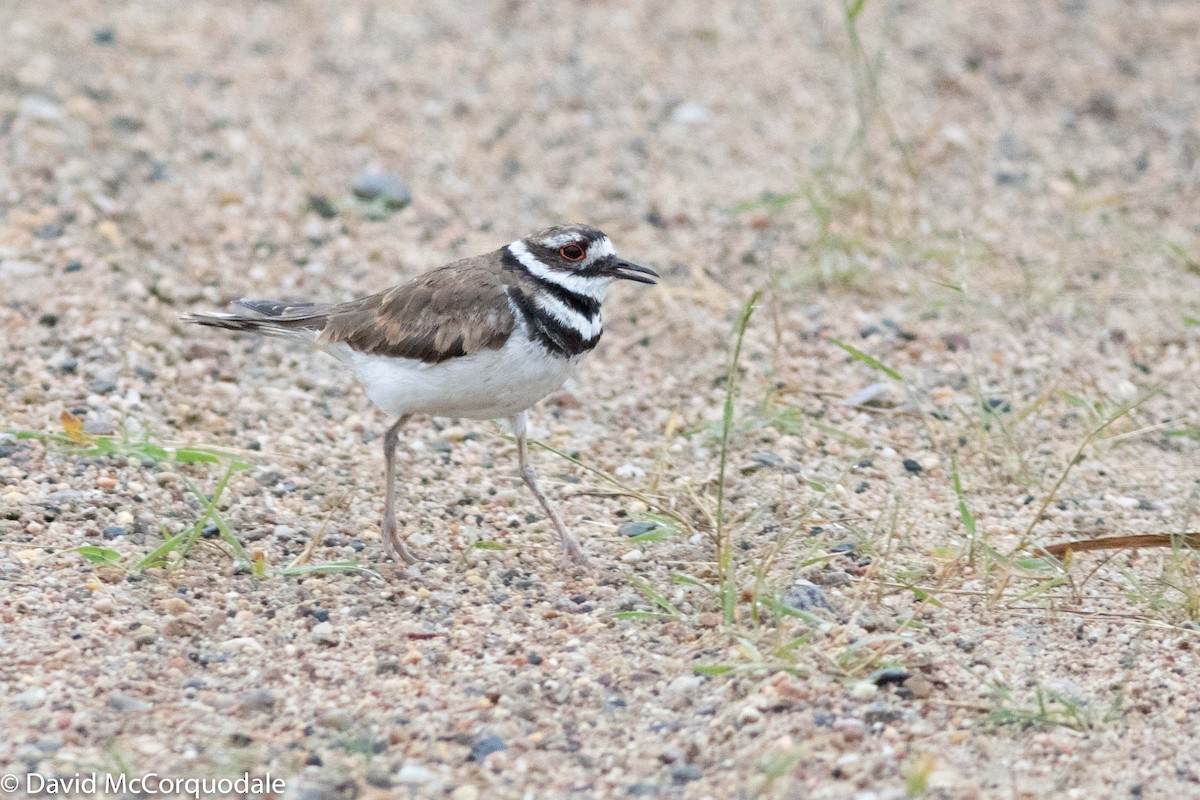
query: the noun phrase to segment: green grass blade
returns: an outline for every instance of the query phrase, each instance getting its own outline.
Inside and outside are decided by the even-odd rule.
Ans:
[[[655,590],[648,584],[643,581],[636,579],[631,579],[631,583],[650,599],[665,610],[670,615],[676,617],[682,616],[678,609],[663,595]]]
[[[198,536],[200,528],[196,525],[192,528],[166,538],[163,544],[141,559],[135,566],[136,571],[155,567],[166,566],[166,556],[186,542],[189,537]]]
[[[121,555],[118,551],[93,545],[86,545],[74,548],[68,551],[80,554],[86,560],[90,563],[97,564],[115,564],[120,561]]]
[[[732,557],[732,548],[726,528],[725,507],[725,490],[730,438],[733,427],[737,374],[746,331],[753,312],[762,292],[754,291],[744,305],[737,327],[734,350],[728,366],[719,458],[715,522],[721,602],[723,616],[727,624],[733,624],[736,610],[736,575]]]
[[[503,551],[512,549],[510,545],[488,540],[477,540],[471,544],[471,548],[492,551]]]
[[[673,618],[673,615],[662,612],[633,610],[631,611],[618,612],[613,614],[613,619],[624,620],[639,620],[652,619],[663,620]]]
[[[887,366],[872,356],[858,349],[835,338],[830,337],[828,341],[846,352],[855,359],[874,369],[882,372],[889,377],[899,382],[904,382],[902,375],[895,370]]]
[[[693,672],[699,675],[706,676],[717,676],[727,674],[734,671],[736,668],[730,665],[702,665],[693,667]]]

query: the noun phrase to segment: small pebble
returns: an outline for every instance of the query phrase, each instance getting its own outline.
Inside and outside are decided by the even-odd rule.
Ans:
[[[903,685],[909,678],[911,673],[899,668],[882,668],[877,670],[872,674],[870,679],[876,686],[897,685]]]
[[[825,570],[814,574],[814,582],[824,586],[836,587],[846,585],[851,583],[853,579],[850,574],[842,570]]]
[[[687,763],[685,764],[678,764],[672,767],[671,772],[672,781],[677,785],[683,785],[690,782],[698,780],[703,776],[702,768],[694,764]]]
[[[641,521],[639,522],[627,522],[620,526],[618,532],[622,535],[629,537],[638,536],[656,529],[658,527],[656,523],[652,522]]]
[[[468,432],[466,428],[459,426],[453,426],[445,428],[441,432],[441,437],[447,441],[452,442],[462,442],[468,438]]]
[[[327,220],[335,218],[338,213],[337,207],[326,197],[319,195],[311,195],[309,198],[309,208],[320,217]]]
[[[693,102],[683,102],[674,108],[671,115],[673,121],[678,123],[690,125],[698,125],[706,123],[710,121],[712,117],[711,112],[703,105]]]
[[[154,629],[144,625],[139,625],[130,632],[134,642],[140,646],[147,646],[153,644],[157,639],[157,633]]]
[[[312,633],[313,639],[319,644],[327,646],[333,646],[339,644],[339,638],[332,624],[327,621],[325,622],[320,622],[312,627]]]
[[[862,740],[865,736],[866,731],[866,727],[863,721],[852,717],[838,718],[831,726],[833,730],[841,734],[846,741],[850,742]]]
[[[478,737],[472,744],[467,760],[475,762],[481,761],[493,753],[507,749],[507,745],[497,736],[489,734]]]
[[[276,698],[272,690],[259,688],[246,691],[239,697],[239,708],[249,712],[267,712],[275,710]]]
[[[885,383],[873,383],[844,399],[844,404],[850,406],[893,407],[898,404],[893,396],[892,385]]]
[[[412,202],[412,193],[406,182],[399,176],[393,173],[385,172],[369,172],[360,174],[354,181],[352,185],[352,192],[360,199],[370,201],[380,200],[387,207],[394,210],[400,210]]]
[[[13,260],[4,260],[0,262],[0,274],[13,278],[30,278],[40,274],[41,270],[40,266],[32,262]]]
[[[868,680],[863,680],[852,684],[849,690],[850,696],[855,699],[869,699],[875,697],[878,691],[876,684]]]
[[[746,705],[739,710],[737,717],[737,721],[739,725],[747,725],[755,723],[762,719],[762,713],[752,705]]]
[[[106,702],[107,707],[119,712],[141,712],[149,710],[151,706],[149,703],[120,692],[115,692],[110,694]]]
[[[810,581],[799,579],[786,591],[781,599],[784,605],[798,611],[810,612],[816,609],[834,610],[832,606],[820,588]]]
[[[890,707],[882,701],[871,704],[863,711],[863,719],[866,724],[888,724],[901,718],[902,714],[899,710]]]
[[[668,684],[665,690],[667,694],[683,694],[693,691],[703,685],[705,680],[704,677],[696,674],[684,674],[676,677]]]
[[[44,704],[47,698],[48,694],[44,688],[38,687],[34,687],[19,693],[11,698],[13,703],[23,710],[32,710],[39,707]]]
[[[420,765],[410,762],[404,764],[394,775],[395,784],[410,786],[422,786],[436,781],[439,777],[438,773]]]
[[[186,613],[191,610],[189,603],[181,597],[175,596],[160,601],[159,605],[160,609],[166,613],[177,616]]]
[[[366,773],[365,780],[368,785],[375,788],[384,789],[389,789],[393,787],[394,783],[392,776],[387,772],[381,769],[373,768]]]

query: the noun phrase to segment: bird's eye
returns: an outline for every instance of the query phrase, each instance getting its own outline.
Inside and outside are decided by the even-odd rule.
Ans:
[[[575,262],[581,261],[585,257],[586,253],[583,247],[577,244],[568,244],[560,249],[559,253],[561,257],[568,261]]]

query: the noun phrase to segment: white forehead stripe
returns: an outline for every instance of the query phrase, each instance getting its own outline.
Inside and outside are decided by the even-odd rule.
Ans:
[[[507,245],[507,249],[532,275],[558,285],[571,292],[601,301],[605,298],[607,285],[613,280],[608,277],[595,276],[589,277],[550,268],[537,259],[524,243],[519,240]]]
[[[616,251],[614,246],[607,236],[605,236],[587,246],[587,256],[584,263],[590,263],[595,260],[615,255]]]
[[[616,254],[616,250],[611,241],[606,235],[587,245],[586,250],[587,257],[579,263],[584,266],[595,260]],[[581,238],[579,234],[560,234],[551,238],[540,240],[540,244],[551,249],[560,248],[572,243],[578,242]]]
[[[564,233],[541,241],[540,243],[547,247],[552,248],[562,247],[566,245],[579,240],[579,234],[574,234]]]

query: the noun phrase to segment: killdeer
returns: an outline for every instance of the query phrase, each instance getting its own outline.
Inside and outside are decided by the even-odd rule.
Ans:
[[[330,353],[353,370],[370,400],[394,420],[383,438],[386,489],[382,531],[389,551],[410,565],[418,560],[397,533],[395,518],[395,452],[402,427],[414,415],[487,419],[508,418],[515,438],[522,478],[557,530],[567,560],[587,564],[586,555],[540,487],[529,457],[526,439],[527,409],[561,387],[583,356],[595,347],[602,334],[601,304],[614,278],[652,284],[658,276],[654,270],[620,259],[609,237],[593,226],[574,224],[547,228],[490,253],[453,262],[377,294],[340,304],[241,299],[234,303],[240,311],[185,314],[182,319],[202,325],[301,340]]]

